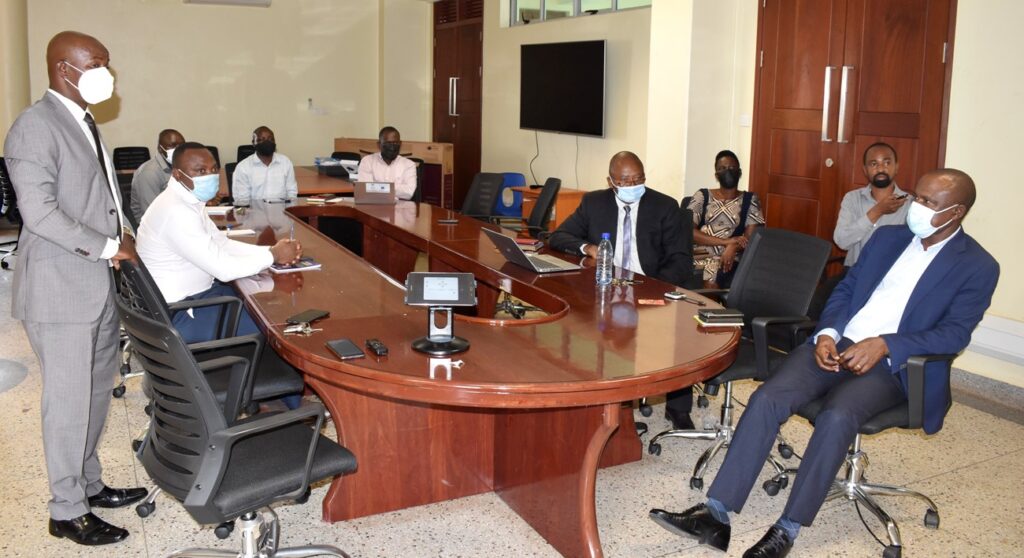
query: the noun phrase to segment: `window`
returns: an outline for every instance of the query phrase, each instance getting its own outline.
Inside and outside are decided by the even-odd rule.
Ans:
[[[550,20],[636,8],[651,7],[652,0],[507,0],[510,10],[505,14],[511,14],[512,25],[519,25]]]

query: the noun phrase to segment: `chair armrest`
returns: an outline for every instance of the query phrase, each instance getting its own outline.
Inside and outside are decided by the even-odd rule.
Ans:
[[[325,414],[324,406],[319,403],[308,403],[297,409],[271,415],[242,423],[214,433],[210,436],[206,450],[208,454],[203,460],[193,486],[184,503],[186,507],[204,507],[210,504],[216,493],[225,473],[233,445],[242,439],[285,426],[298,423],[315,416],[317,420],[312,431],[311,442],[307,453],[301,485],[295,491],[282,495],[281,499],[295,499],[302,495],[308,487],[312,464]]]
[[[230,424],[236,420],[243,407],[243,403],[248,401],[247,392],[251,395],[251,389],[253,370],[251,360],[238,356],[223,356],[198,363],[199,370],[204,373],[230,367],[230,373],[227,393],[226,393],[223,413],[226,421]]]
[[[701,288],[692,290],[694,292],[703,296],[721,303],[729,292],[729,289],[723,289]]]
[[[810,319],[806,316],[780,316],[778,317],[755,317],[751,323],[751,330],[754,342],[755,352],[755,364],[758,378],[766,378],[769,372],[768,365],[768,349],[767,334],[768,326],[773,325],[791,324],[804,322]]]
[[[225,337],[232,337],[236,335],[242,307],[240,298],[229,296],[221,296],[203,299],[191,300],[184,300],[168,304],[168,308],[173,312],[196,308],[218,306],[222,307],[218,315],[218,332],[225,332]]]
[[[224,357],[237,357],[246,359],[249,363],[249,370],[246,375],[246,381],[241,387],[241,408],[243,409],[251,403],[255,380],[256,370],[260,363],[264,346],[264,339],[260,335],[252,334],[251,335],[241,336],[189,344],[188,347],[201,367],[204,362]],[[230,422],[236,419],[238,414],[228,415],[226,406],[226,419]],[[242,349],[237,351],[230,351],[233,349]],[[245,351],[246,345],[251,346]]]
[[[926,364],[930,362],[943,361],[947,362],[947,367],[951,367],[953,361],[959,354],[936,354],[932,355],[916,355],[909,358],[906,365],[908,382],[908,429],[919,429],[923,425],[925,370]]]

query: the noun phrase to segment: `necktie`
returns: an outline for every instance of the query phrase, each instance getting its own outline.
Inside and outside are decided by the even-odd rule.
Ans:
[[[630,266],[632,245],[632,232],[631,209],[631,205],[624,205],[625,214],[623,220],[623,225],[622,258],[621,267],[627,270]]]
[[[106,179],[109,186],[110,179],[103,153],[99,133],[94,120],[91,114],[86,113],[84,119],[88,126],[93,137],[99,164]]]

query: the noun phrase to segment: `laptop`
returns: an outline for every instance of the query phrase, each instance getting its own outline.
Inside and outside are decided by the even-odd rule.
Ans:
[[[397,200],[394,183],[388,182],[354,182],[354,203],[357,205],[395,205]]]
[[[483,229],[490,239],[502,254],[507,261],[542,274],[547,273],[572,271],[581,269],[581,266],[549,255],[526,254],[516,242],[514,238],[506,236],[499,232],[488,229]]]

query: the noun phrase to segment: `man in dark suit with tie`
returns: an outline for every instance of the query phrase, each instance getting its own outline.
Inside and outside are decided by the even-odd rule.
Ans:
[[[124,213],[110,157],[87,106],[108,100],[113,90],[113,76],[108,72],[109,53],[97,39],[77,32],[61,32],[52,38],[45,53],[50,87],[42,98],[18,117],[5,139],[4,152],[24,224],[19,241],[19,260],[14,274],[12,313],[23,325],[41,367],[43,383],[41,408],[44,450],[51,494],[49,533],[89,546],[120,542],[129,532],[109,524],[90,512],[92,507],[123,507],[146,496],[144,488],[112,489],[103,484],[97,448],[107,415],[118,362],[119,331],[110,269],[123,260],[137,258],[131,232]]]
[[[692,247],[686,242],[682,227],[691,227],[691,223],[682,223],[679,207],[675,200],[662,193],[646,187],[643,162],[633,153],[624,151],[614,155],[609,163],[608,189],[591,192],[584,195],[578,208],[551,236],[549,241],[552,248],[572,254],[595,257],[602,233],[609,233],[615,250],[614,263],[620,268],[659,279],[672,284],[689,288],[700,288],[700,277],[694,278],[693,270]],[[692,387],[668,393],[666,415],[676,429],[693,429],[694,425],[689,415],[692,408]]]
[[[967,174],[950,168],[924,174],[916,187],[916,197],[907,214],[907,224],[879,227],[865,246],[861,256],[829,298],[812,342],[795,349],[776,373],[754,392],[740,421],[723,464],[708,493],[708,501],[678,514],[654,509],[650,518],[673,533],[692,537],[725,551],[728,546],[730,531],[728,511],[740,512],[783,423],[805,403],[828,395],[823,410],[817,415],[813,432],[782,516],[744,556],[757,558],[782,557],[788,554],[802,525],[811,525],[860,426],[874,415],[907,400],[906,362],[913,355],[956,353],[964,349],[990,303],[1000,273],[998,264],[960,225],[976,199],[975,185]],[[938,362],[926,370],[923,430],[929,434],[941,429],[949,398],[947,370]]]

